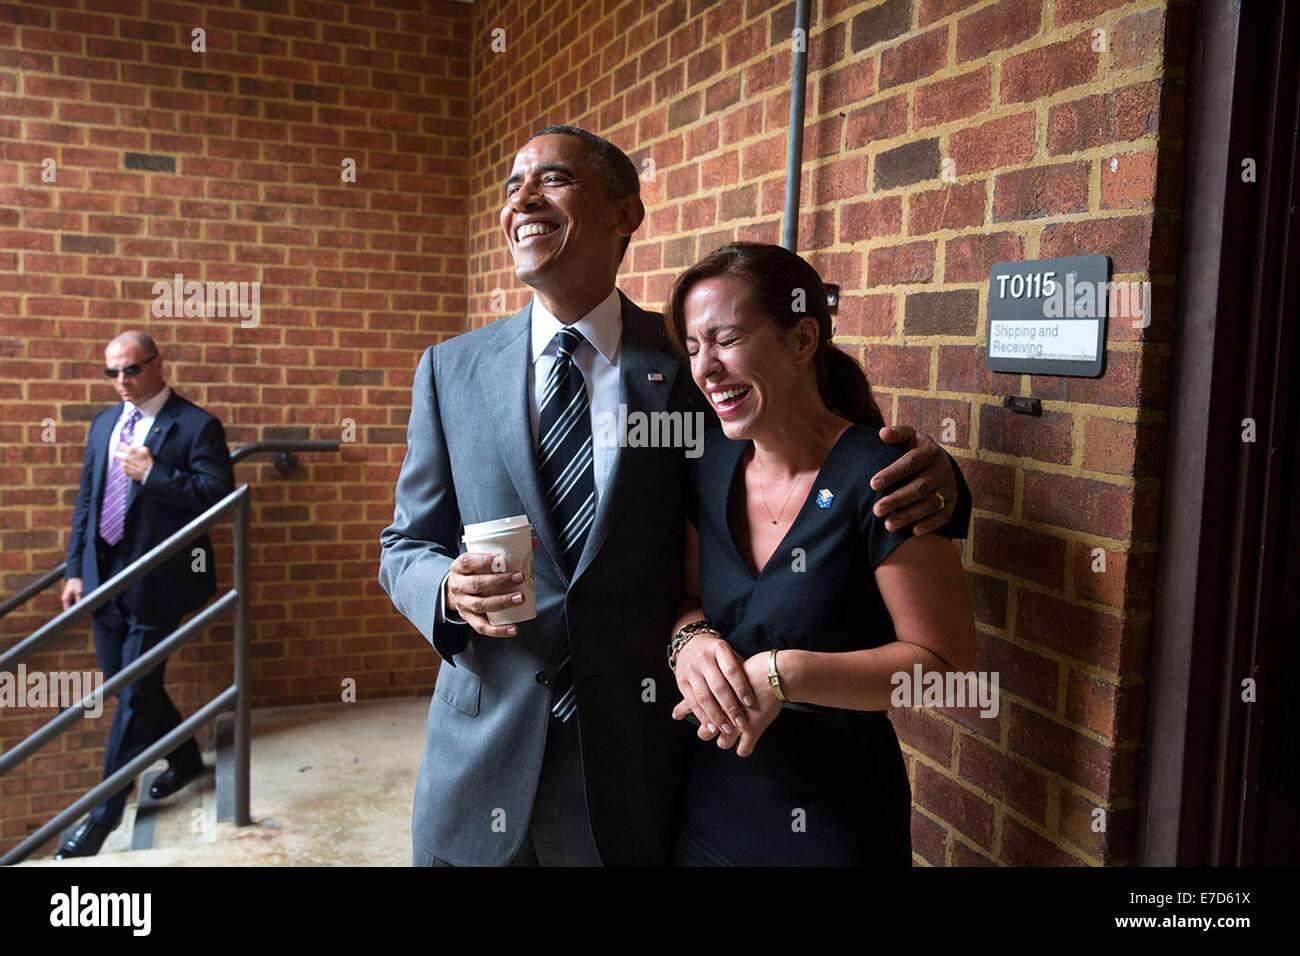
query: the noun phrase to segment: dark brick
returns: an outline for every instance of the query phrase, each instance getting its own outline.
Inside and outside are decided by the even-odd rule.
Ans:
[[[878,43],[900,36],[911,27],[911,0],[887,0],[882,4],[859,14],[852,20],[851,35],[851,48],[856,54]]]
[[[126,168],[131,169],[170,173],[176,173],[176,160],[173,156],[127,152],[124,156],[124,164]]]
[[[979,292],[974,289],[915,293],[907,295],[904,314],[904,335],[956,335],[971,336],[975,334],[979,308]]]
[[[306,440],[311,438],[310,428],[303,426],[268,426],[263,429],[262,439],[269,441],[292,440]]]
[[[906,144],[881,153],[876,157],[874,183],[876,189],[886,189],[907,185],[938,177],[940,158],[939,143],[937,137]]]
[[[341,369],[339,373],[339,385],[343,386],[366,385],[382,385],[384,381],[384,373],[380,370],[363,370]]]
[[[110,236],[89,236],[64,234],[60,238],[60,248],[62,252],[73,253],[91,253],[114,254],[116,240]]]

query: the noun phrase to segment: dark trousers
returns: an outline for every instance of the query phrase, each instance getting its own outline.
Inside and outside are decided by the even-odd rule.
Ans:
[[[181,723],[181,715],[164,689],[165,660],[119,692],[116,711],[105,748],[103,778],[107,778]],[[125,593],[120,593],[93,613],[93,633],[98,664],[107,681],[176,630],[180,620],[145,620],[128,603]],[[95,808],[90,815],[96,822],[116,825],[122,816],[132,785],[128,785]],[[97,543],[101,582],[108,580],[125,565],[117,547],[109,546],[100,538]],[[183,769],[201,763],[201,753],[194,738],[190,737],[168,755],[169,764]]]

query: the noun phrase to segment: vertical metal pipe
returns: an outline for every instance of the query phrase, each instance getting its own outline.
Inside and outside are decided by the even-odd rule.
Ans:
[[[787,144],[787,163],[782,245],[790,251],[797,251],[805,97],[809,11],[809,0],[797,0],[795,12],[795,35],[792,39],[792,72],[789,129]]]
[[[248,567],[250,494],[246,485],[235,509],[234,532],[234,584],[238,597],[234,617],[235,655],[234,661],[235,683],[238,693],[235,711],[234,771],[235,785],[235,822],[238,827],[251,824],[250,803],[250,756],[251,689],[249,649],[249,631],[250,625]]]

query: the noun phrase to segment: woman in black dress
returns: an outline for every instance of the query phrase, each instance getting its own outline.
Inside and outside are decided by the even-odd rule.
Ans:
[[[869,478],[902,454],[878,436],[883,421],[860,365],[830,344],[830,319],[821,278],[802,258],[778,246],[736,242],[715,252],[678,277],[665,312],[670,334],[689,357],[693,378],[717,411],[722,427],[710,432],[698,465],[698,519],[688,535],[686,595],[670,650],[682,699],[673,717],[698,719],[701,742],[691,754],[675,860],[682,865],[910,865],[910,789],[899,744],[887,716],[894,674],[973,669],[975,649],[973,616],[958,553],[949,538],[890,529],[872,510],[884,492],[871,489]]]

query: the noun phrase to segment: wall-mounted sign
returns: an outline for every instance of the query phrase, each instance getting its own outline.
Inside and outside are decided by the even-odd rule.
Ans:
[[[1052,259],[998,263],[992,266],[988,294],[988,343],[987,364],[990,371],[1061,376],[1096,377],[1102,373],[1105,353],[1106,320],[1112,292],[1109,277],[1109,259],[1103,254]]]

